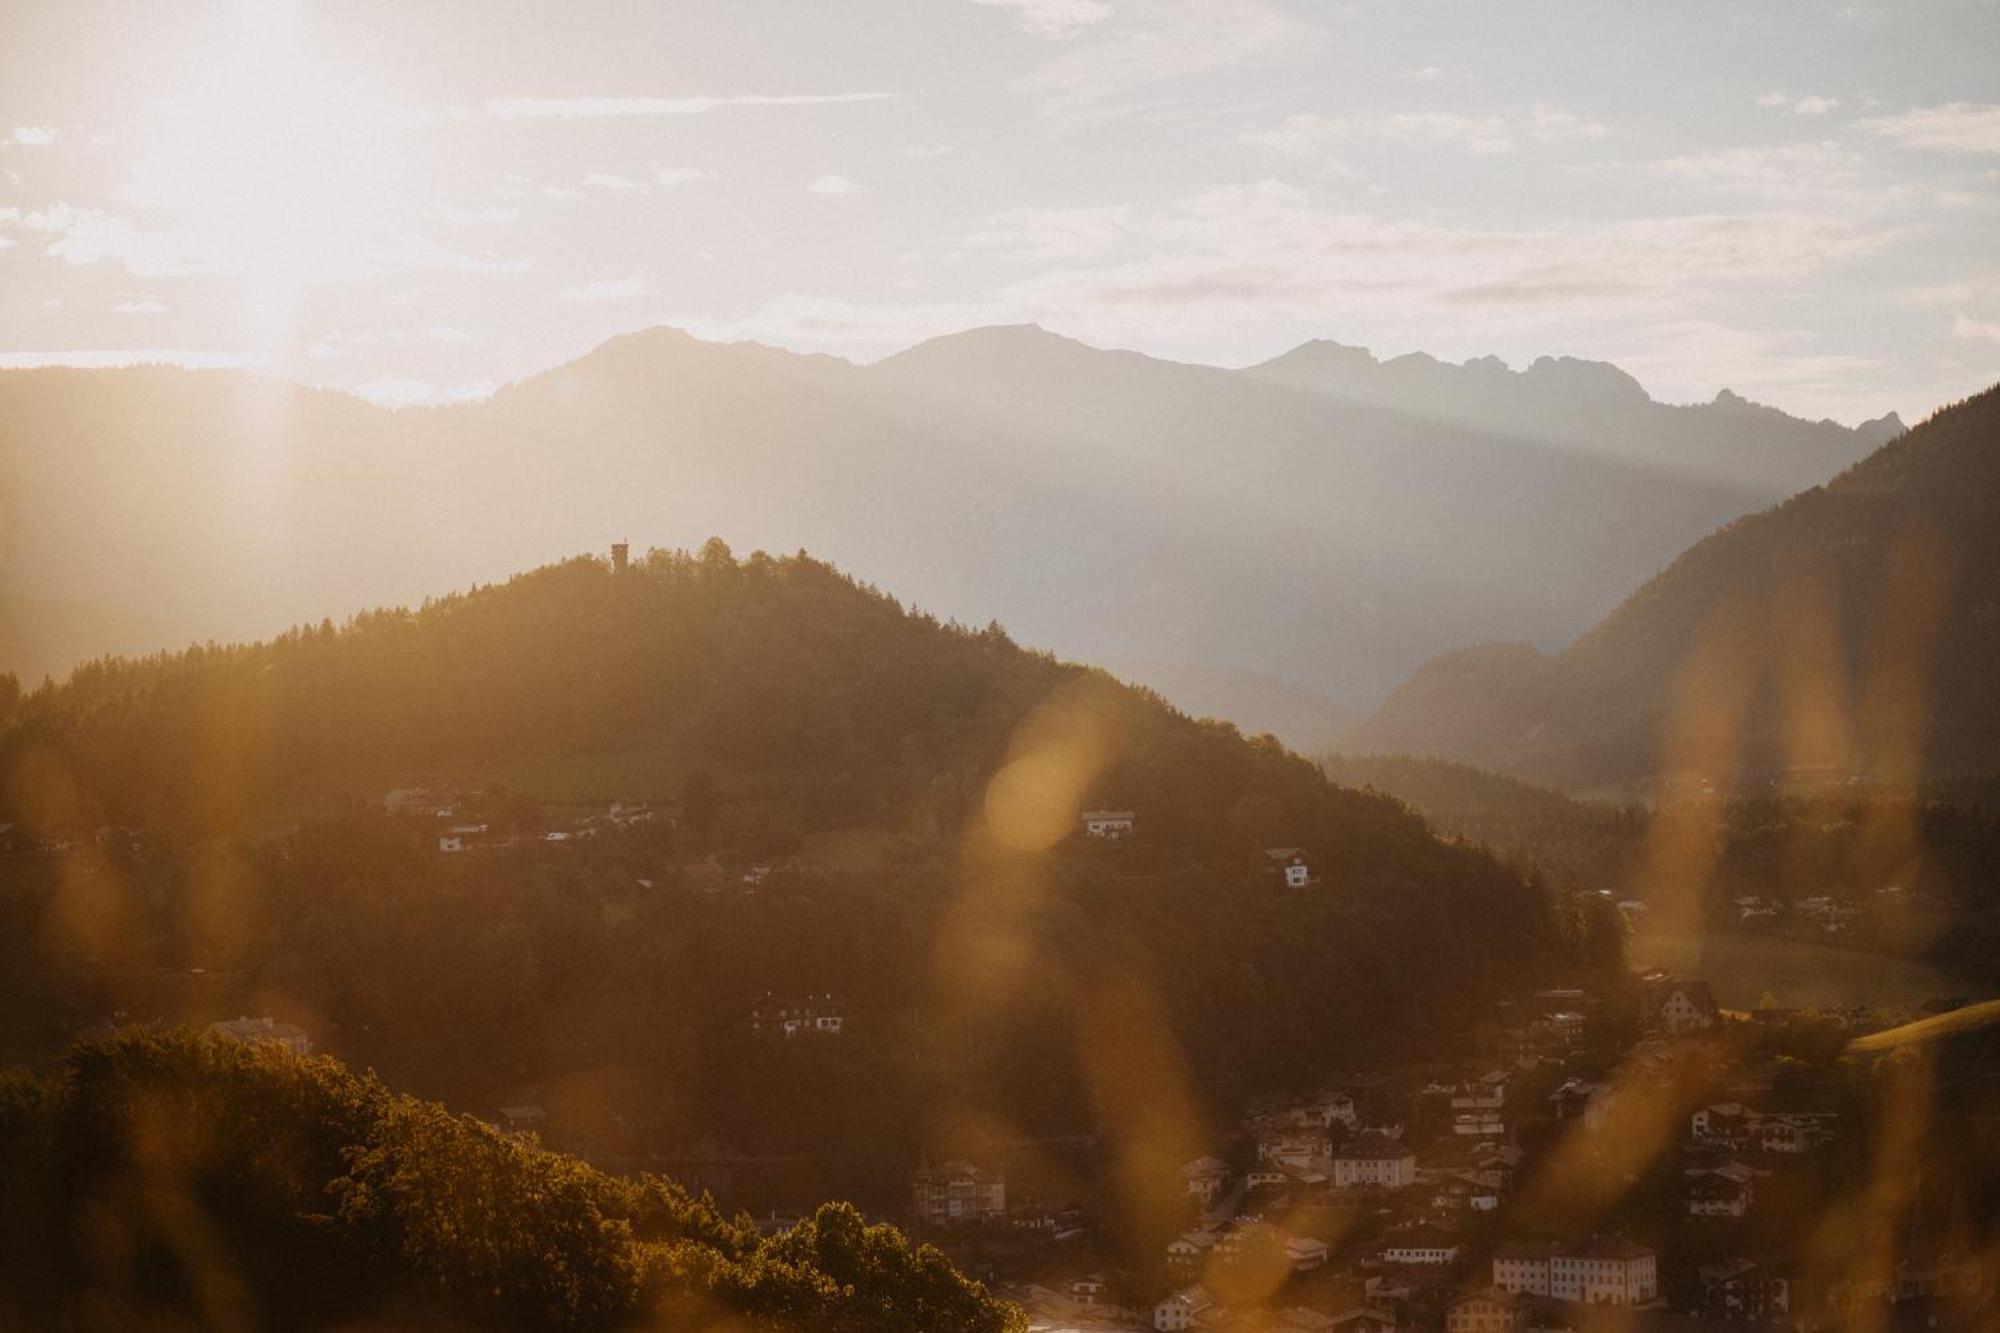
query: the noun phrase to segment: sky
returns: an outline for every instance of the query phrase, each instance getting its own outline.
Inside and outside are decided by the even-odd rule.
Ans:
[[[1617,362],[1667,401],[1704,401],[1725,387],[1808,417],[1916,416],[2000,378],[2000,2],[1887,0],[1883,3],[1433,3],[1428,0],[770,0],[602,2],[8,0],[0,9],[0,366],[152,360],[250,367],[401,406],[476,397],[649,324],[871,360],[943,332],[1030,321],[1094,344],[1222,365],[1251,365],[1312,337],[1438,357],[1574,355]]]

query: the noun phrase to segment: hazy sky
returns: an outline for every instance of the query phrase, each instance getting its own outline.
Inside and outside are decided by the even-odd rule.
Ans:
[[[1619,361],[1664,399],[1706,399],[1725,386],[1810,416],[1912,415],[2000,378],[2000,5],[1991,0],[1885,0],[1881,3],[1281,3],[1277,0],[799,0],[614,3],[176,3],[7,0],[0,8],[0,365],[152,356],[250,365],[403,403],[477,393],[654,322],[866,359],[965,325],[1032,320],[1092,342],[1223,364],[1249,364],[1312,336],[1442,356],[1572,354]]]

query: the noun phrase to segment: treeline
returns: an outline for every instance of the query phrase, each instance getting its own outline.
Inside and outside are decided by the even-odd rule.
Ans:
[[[1716,912],[1740,896],[1782,903],[1826,895],[1869,901],[1862,925],[1870,947],[1891,947],[1924,935],[1924,956],[1971,982],[2000,983],[1993,945],[2000,940],[2000,813],[1990,801],[1992,781],[1962,780],[1927,788],[1918,794],[1870,788],[1791,795],[1734,796],[1722,799],[1714,826],[1716,843],[1707,889]],[[1419,811],[1438,831],[1480,845],[1527,873],[1543,873],[1559,886],[1632,893],[1655,808],[1574,798],[1462,764],[1412,756],[1325,756],[1321,764],[1335,781],[1392,795]],[[1926,911],[1943,910],[1955,919],[1950,931],[1912,932],[1907,915],[1919,900]],[[1901,892],[1886,900],[1877,892],[1892,886]]]
[[[660,1178],[620,1179],[386,1087],[325,1057],[298,1059],[272,1043],[252,1045],[182,1033],[124,1036],[78,1046],[50,1078],[0,1077],[0,1322],[12,1327],[338,1328],[378,1322],[404,1328],[758,1329],[1000,1333],[1025,1327],[1021,1313],[960,1276],[942,1255],[837,1204],[768,1239]]]

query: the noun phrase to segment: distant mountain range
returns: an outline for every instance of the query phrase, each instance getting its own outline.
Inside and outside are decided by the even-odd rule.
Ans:
[[[2000,746],[2000,387],[1942,411],[1831,481],[1706,537],[1566,649],[1551,656],[1523,643],[1496,643],[1450,652],[1423,665],[1346,741],[1350,749],[1437,755],[1569,789],[1689,778],[1712,785],[1777,780],[1822,784],[1858,777],[1892,783],[1992,772]]]
[[[809,546],[945,615],[1003,622],[1018,638],[1158,683],[1186,705],[1310,746],[1337,735],[1420,662],[1453,645],[1501,636],[1554,645],[1570,638],[1702,532],[1833,474],[1901,430],[1893,415],[1855,428],[1804,422],[1726,395],[1702,407],[1662,406],[1613,366],[1547,358],[1516,374],[1488,358],[1461,366],[1313,343],[1257,368],[1226,370],[1092,348],[1029,326],[946,335],[869,366],[749,344],[712,344],[666,328],[626,336],[478,403],[391,413],[351,397],[233,373],[160,369],[0,371],[0,599],[60,606],[65,633],[0,632],[1,666],[34,681],[99,651],[239,637],[510,573],[582,547],[693,545],[715,532],[740,549]]]

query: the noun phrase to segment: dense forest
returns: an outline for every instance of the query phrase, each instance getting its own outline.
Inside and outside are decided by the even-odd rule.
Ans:
[[[1712,814],[1713,844],[1702,886],[1710,921],[1733,922],[1739,897],[1784,905],[1826,895],[1866,903],[1855,944],[1923,956],[1969,982],[2000,986],[2000,836],[2000,817],[1985,783],[1958,782],[1908,791],[1856,788],[1789,795],[1675,797],[1657,806],[1579,799],[1451,761],[1410,757],[1328,755],[1321,762],[1333,781],[1394,796],[1416,809],[1440,832],[1484,847],[1503,860],[1562,886],[1625,895],[1644,892],[1649,831],[1677,819],[1686,822],[1689,802],[1701,802]]]
[[[960,1276],[936,1249],[912,1247],[895,1228],[866,1225],[853,1209],[834,1205],[770,1238],[659,1177],[618,1178],[355,1074],[328,1057],[297,1058],[277,1045],[178,1034],[124,1036],[77,1046],[48,1078],[0,1075],[0,1325],[9,1327],[442,1328],[741,1329],[1001,1333],[1025,1326],[1020,1313]]]
[[[1511,987],[1618,966],[1618,923],[1601,899],[1558,892],[1470,847],[1439,842],[1400,802],[1343,788],[1272,741],[1178,715],[1148,694],[1014,646],[1002,632],[941,625],[806,558],[737,560],[715,543],[698,556],[658,553],[624,571],[584,558],[426,606],[297,632],[272,643],[93,666],[18,701],[0,747],[20,828],[0,906],[7,1040],[18,1059],[46,1057],[78,1026],[114,1015],[202,1022],[246,1007],[295,1016],[331,1049],[416,1092],[487,1113],[510,1098],[548,1104],[551,1139],[618,1160],[797,1160],[801,1191],[891,1207],[918,1154],[1124,1129],[1095,1077],[1108,1024],[1134,1023],[1191,1116],[1224,1115],[1252,1096],[1408,1050]],[[832,1041],[753,1042],[746,1017],[764,992],[836,996],[848,1023]],[[491,829],[490,846],[441,855],[435,818],[387,813],[381,792],[415,784],[459,787],[457,816]],[[1135,812],[1132,836],[1114,843],[1080,836],[1076,813],[1103,805]],[[1303,849],[1316,882],[1288,891],[1265,868],[1270,845]],[[611,800],[647,805],[659,817],[620,825],[601,818]]]

